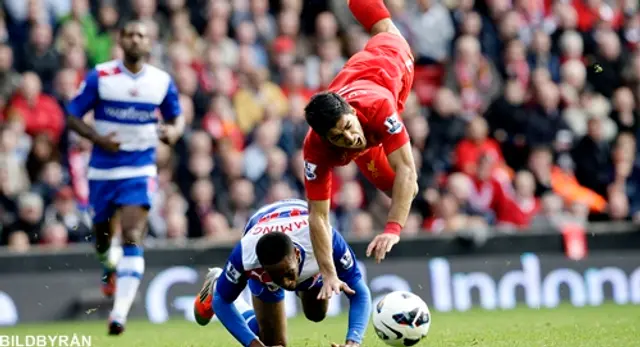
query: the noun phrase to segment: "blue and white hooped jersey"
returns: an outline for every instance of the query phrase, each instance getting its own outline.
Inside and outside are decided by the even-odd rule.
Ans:
[[[259,263],[255,249],[260,237],[270,232],[284,232],[291,238],[295,246],[300,252],[300,270],[297,291],[307,290],[319,284],[321,280],[318,263],[314,254],[309,232],[308,215],[308,207],[305,201],[294,199],[278,201],[266,206],[257,211],[249,220],[244,230],[243,237],[233,250],[224,268],[224,274],[220,278],[216,287],[219,294],[224,298],[233,301],[245,287],[248,280],[255,280],[260,282],[272,291],[282,290],[274,284]],[[357,267],[355,256],[343,237],[336,231],[332,229],[333,256],[338,275],[344,282],[351,283],[360,279],[361,275]]]
[[[87,76],[81,86],[77,96],[67,105],[67,110],[70,115],[81,118],[90,111],[94,110],[95,128],[99,135],[114,133],[121,144],[119,153],[109,153],[94,145],[89,166],[88,176],[89,180],[115,180],[139,177],[152,177],[157,175],[156,158],[156,148],[159,140],[157,127],[159,119],[157,111],[159,110],[164,120],[171,120],[181,115],[178,91],[170,75],[166,72],[148,64],[138,74],[133,74],[125,68],[121,61],[116,60],[97,65]]]

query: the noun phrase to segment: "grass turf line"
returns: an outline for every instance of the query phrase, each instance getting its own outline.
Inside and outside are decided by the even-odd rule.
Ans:
[[[575,347],[640,347],[640,306],[619,306],[608,304],[598,307],[574,308],[565,305],[555,309],[538,309],[518,308],[514,310],[498,311],[474,310],[462,313],[433,313],[431,330],[427,338],[416,346],[427,347]],[[179,320],[174,320],[161,325],[157,325],[142,321],[130,321],[124,335],[117,337],[106,336],[106,322],[94,321],[34,324],[25,324],[0,329],[0,335],[92,335],[92,347],[224,347],[239,346],[218,322],[205,327],[199,327],[195,323]],[[329,346],[331,342],[342,342],[346,331],[346,315],[327,319],[321,323],[311,323],[301,317],[290,320],[288,330],[288,347]],[[370,327],[363,346],[380,347],[384,346]]]

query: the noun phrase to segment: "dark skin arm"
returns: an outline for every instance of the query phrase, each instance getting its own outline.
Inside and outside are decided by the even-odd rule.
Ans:
[[[118,152],[120,144],[116,139],[116,134],[112,133],[105,136],[101,136],[91,127],[85,123],[82,119],[72,116],[67,116],[67,123],[70,129],[104,149],[110,152]]]
[[[165,122],[159,126],[159,136],[160,140],[166,144],[171,146],[175,144],[180,138],[183,135],[185,127],[185,120],[183,116],[179,116]]]

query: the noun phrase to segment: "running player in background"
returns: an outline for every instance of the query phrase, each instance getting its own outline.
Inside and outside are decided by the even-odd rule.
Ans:
[[[244,347],[286,346],[286,315],[284,301],[284,290],[295,291],[301,300],[305,317],[314,322],[320,322],[325,318],[328,307],[328,299],[317,299],[323,282],[310,240],[307,203],[301,200],[285,200],[265,206],[253,215],[245,227],[243,237],[237,246],[233,249],[224,269],[216,268],[210,270],[200,293],[195,299],[194,310],[196,321],[201,325],[207,325],[215,313],[226,328]],[[332,261],[336,264],[338,277],[356,290],[346,292],[350,302],[349,323],[345,344],[335,344],[332,346],[357,347],[362,343],[371,311],[371,295],[357,266],[355,255],[339,233],[332,229]],[[253,309],[239,296],[248,284],[252,295]]]
[[[348,289],[347,285],[339,280],[331,258],[331,232],[329,226],[330,196],[333,167],[346,165],[354,160],[368,180],[392,199],[384,233],[376,236],[367,248],[367,256],[374,255],[379,263],[398,241],[401,230],[408,216],[412,201],[418,191],[416,170],[408,134],[400,117],[411,89],[414,75],[411,49],[391,20],[390,15],[382,0],[349,0],[349,7],[354,16],[372,36],[363,51],[351,57],[329,86],[328,91],[314,95],[305,109],[306,119],[311,128],[304,141],[303,150],[305,165],[305,185],[310,214],[309,218],[311,237],[324,282],[319,298],[325,299],[342,290]]]
[[[88,171],[90,203],[93,214],[93,226],[97,255],[104,268],[103,281],[103,292],[108,296],[114,295],[114,305],[109,318],[109,335],[120,335],[124,330],[124,325],[139,286],[145,267],[143,256],[142,241],[147,231],[147,216],[156,182],[156,148],[159,139],[172,146],[181,136],[185,127],[176,87],[168,73],[145,63],[151,47],[147,26],[140,22],[133,21],[126,24],[120,33],[120,43],[124,52],[124,60],[107,62],[99,65],[88,74],[77,95],[67,107],[69,128],[94,143]],[[115,265],[108,257],[113,232],[121,229],[122,257]],[[95,129],[85,123],[82,118],[90,111],[94,111]],[[163,124],[158,122],[157,108],[162,115]]]

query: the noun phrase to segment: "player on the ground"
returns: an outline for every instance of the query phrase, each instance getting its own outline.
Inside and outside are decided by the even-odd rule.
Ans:
[[[310,214],[309,218],[311,237],[324,282],[319,298],[330,298],[332,294],[348,288],[337,276],[331,257],[331,243],[329,221],[332,169],[354,161],[368,180],[392,199],[384,233],[377,235],[367,248],[367,256],[375,255],[376,261],[380,262],[399,240],[399,235],[408,215],[412,201],[417,193],[417,175],[408,134],[399,116],[411,89],[414,75],[411,49],[391,20],[390,15],[382,0],[349,0],[349,7],[354,16],[372,36],[363,51],[352,56],[330,85],[328,91],[314,95],[304,110],[306,119],[311,128],[304,142],[303,149],[305,164],[305,184]]]
[[[328,307],[328,299],[318,299],[322,280],[310,241],[307,203],[301,200],[284,200],[263,207],[252,216],[245,227],[242,239],[232,252],[224,268],[215,268],[210,270],[200,293],[194,301],[194,311],[197,322],[201,325],[207,325],[215,313],[225,327],[243,346],[286,346],[286,317],[284,301],[284,290],[295,291],[301,300],[305,317],[315,323],[324,320]],[[345,344],[335,344],[333,346],[356,347],[361,344],[367,327],[371,309],[371,296],[356,262],[355,255],[339,233],[332,229],[331,240],[333,246],[332,261],[336,263],[338,277],[354,289],[345,291],[350,301],[349,324]],[[248,285],[252,294],[253,310],[239,295]]]
[[[133,21],[127,23],[120,32],[120,43],[124,52],[124,61],[112,61],[97,65],[87,76],[78,94],[67,107],[69,128],[94,143],[88,171],[90,203],[93,213],[93,226],[97,255],[104,267],[103,282],[103,292],[108,296],[115,295],[114,306],[109,318],[109,334],[118,335],[123,332],[126,319],[137,292],[145,266],[143,256],[142,243],[147,227],[147,216],[156,182],[156,147],[159,140],[173,145],[183,133],[184,124],[176,86],[168,73],[145,63],[151,47],[148,29],[142,22]],[[113,232],[121,230],[122,257],[115,265],[108,257]],[[92,109],[95,129],[85,123],[82,118]],[[163,117],[160,125],[157,113],[158,108]]]

